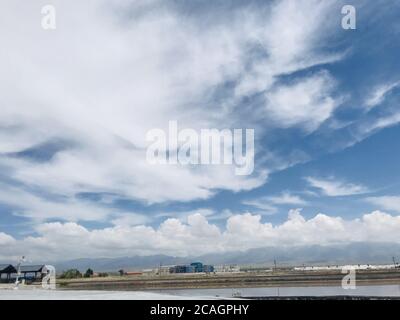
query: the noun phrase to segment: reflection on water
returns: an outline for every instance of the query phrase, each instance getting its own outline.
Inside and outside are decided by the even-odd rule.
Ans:
[[[230,297],[239,291],[242,297],[252,297],[275,296],[324,296],[347,295],[370,296],[393,296],[400,297],[400,285],[382,285],[380,286],[359,286],[353,290],[346,290],[341,287],[295,287],[265,288],[251,288],[229,289],[190,289],[168,290],[156,291],[159,292],[182,296],[209,296]]]

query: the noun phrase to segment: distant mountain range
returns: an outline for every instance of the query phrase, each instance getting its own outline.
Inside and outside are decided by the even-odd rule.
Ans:
[[[113,258],[85,258],[53,263],[58,271],[74,268],[84,271],[89,267],[96,271],[117,271],[121,269],[128,270],[133,270],[158,267],[160,264],[165,265],[185,264],[195,261],[200,261],[206,264],[216,264],[261,265],[272,266],[275,259],[278,266],[302,265],[345,264],[389,264],[393,263],[392,257],[395,257],[397,261],[400,261],[400,244],[386,243],[354,243],[344,246],[321,246],[277,247],[269,247],[253,249],[241,252],[237,252],[219,253],[187,257],[176,257],[164,255],[140,256]]]

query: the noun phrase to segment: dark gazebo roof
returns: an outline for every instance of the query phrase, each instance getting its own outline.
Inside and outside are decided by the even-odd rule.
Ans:
[[[8,274],[13,273],[17,273],[17,270],[10,264],[0,264],[0,274],[2,273],[6,273]]]
[[[42,271],[45,266],[43,265],[33,265],[29,266],[29,265],[27,266],[20,266],[20,269],[21,273],[29,273],[42,272]]]

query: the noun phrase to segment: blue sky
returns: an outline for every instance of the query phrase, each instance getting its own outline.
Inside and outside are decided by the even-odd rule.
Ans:
[[[114,0],[72,4],[67,1],[50,1],[56,10],[56,30],[43,30],[40,26],[42,1],[32,1],[21,9],[17,1],[3,1],[0,7],[0,33],[5,49],[0,53],[1,75],[0,122],[0,245],[0,259],[12,259],[22,254],[51,259],[160,253],[180,255],[245,249],[270,245],[324,244],[369,241],[395,242],[400,228],[400,182],[398,173],[400,125],[400,41],[399,4],[395,1],[265,1],[153,1],[147,2]],[[146,132],[153,128],[167,129],[169,121],[178,121],[179,126],[196,130],[204,128],[255,128],[255,172],[250,176],[236,176],[230,166],[152,166],[146,163]],[[357,30],[344,30],[341,26],[343,4],[352,4],[356,8]],[[204,239],[213,239],[212,244],[204,244]]]

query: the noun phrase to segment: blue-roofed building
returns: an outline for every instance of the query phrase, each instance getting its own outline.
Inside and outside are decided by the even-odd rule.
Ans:
[[[207,273],[214,272],[214,266],[210,265],[203,265],[203,263],[199,262],[194,262],[189,265],[180,265],[174,266],[170,268],[170,273],[198,273],[205,272]]]
[[[194,267],[196,273],[197,272],[203,272],[203,264],[200,262],[194,262],[190,264],[192,265],[190,266]]]

